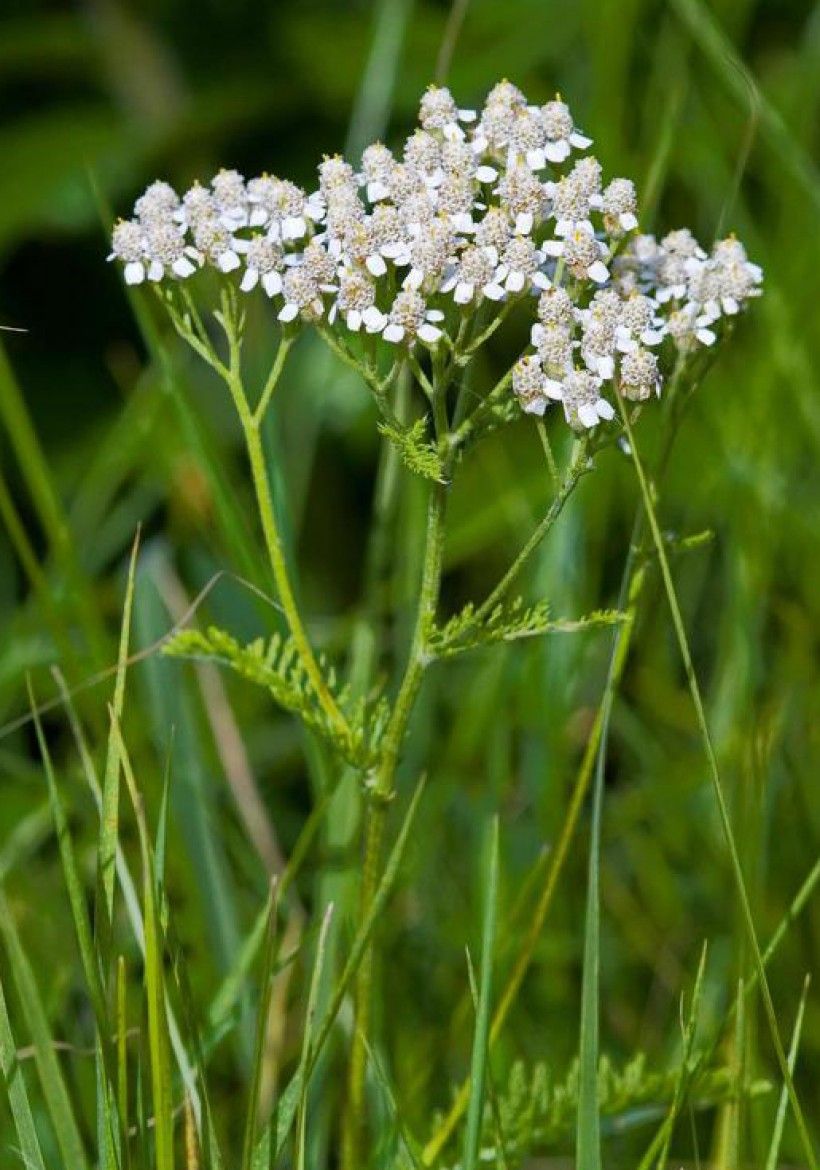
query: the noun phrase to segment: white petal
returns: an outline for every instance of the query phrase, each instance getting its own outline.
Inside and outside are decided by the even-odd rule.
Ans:
[[[277,316],[279,320],[285,322],[289,322],[295,319],[298,314],[298,305],[292,302],[287,302]]]
[[[425,322],[418,328],[418,335],[421,340],[429,344],[434,344],[441,336],[441,330],[430,324]]]
[[[578,417],[581,423],[587,428],[592,428],[599,422],[598,413],[595,406],[590,403],[585,403],[578,408]]]
[[[307,225],[304,216],[300,216],[285,217],[282,226],[283,238],[288,239],[297,239],[303,237],[307,229]]]
[[[418,289],[424,281],[424,274],[420,269],[413,267],[404,279],[403,286],[408,289]]]
[[[609,277],[609,272],[605,264],[601,261],[597,260],[589,267],[588,272],[589,277],[596,283],[601,284],[605,283]]]
[[[538,270],[531,278],[532,285],[538,289],[545,290],[551,286],[551,283],[545,274]]]
[[[473,299],[474,291],[474,285],[468,282],[460,281],[456,285],[454,295],[454,299],[457,304],[467,304]]]
[[[564,251],[564,245],[561,241],[555,240],[546,240],[542,247],[546,255],[557,257],[562,256]]]
[[[240,259],[234,250],[228,249],[219,256],[217,262],[217,266],[224,274],[234,270],[240,266]]]
[[[612,356],[605,356],[599,358],[597,362],[597,372],[599,376],[605,379],[612,378],[614,371],[614,362]]]
[[[508,276],[505,283],[508,291],[513,292],[519,292],[525,287],[526,279],[524,273],[517,271],[512,271]]]
[[[391,342],[398,343],[404,338],[404,329],[400,325],[393,323],[386,325],[383,335],[386,340]]]
[[[251,267],[246,270],[241,281],[240,286],[241,291],[246,292],[252,291],[256,286],[259,280],[259,273],[257,269]]]
[[[599,398],[595,405],[599,418],[610,422],[615,416],[615,412],[611,404],[603,398]]]
[[[137,285],[143,282],[145,278],[145,271],[143,263],[139,261],[133,261],[126,264],[124,272],[125,282],[130,285]]]
[[[483,164],[476,168],[475,177],[480,183],[489,183],[495,181],[498,176],[498,171],[493,167],[487,164]]]
[[[389,197],[389,190],[385,184],[377,180],[373,180],[367,184],[367,197],[371,203],[380,201]]]
[[[268,213],[263,207],[255,207],[251,212],[249,219],[249,225],[253,227],[264,226],[268,220]]]
[[[466,122],[472,122],[476,120],[477,115],[475,109],[465,108],[460,108],[458,111],[459,120]]]
[[[550,161],[556,163],[560,163],[566,160],[570,153],[570,147],[566,140],[560,140],[547,142],[544,147],[544,153],[546,158]]]
[[[184,278],[188,277],[195,273],[196,269],[189,259],[183,256],[176,260],[172,266],[172,270],[177,277]]]
[[[503,287],[495,281],[483,287],[484,296],[493,301],[499,301],[504,299],[505,291]]]
[[[269,298],[281,292],[282,288],[282,279],[280,274],[275,271],[271,271],[262,275],[262,285]]]
[[[652,346],[658,344],[663,340],[665,333],[663,329],[646,329],[641,335],[641,340],[645,345]]]
[[[463,212],[451,215],[450,220],[457,231],[465,233],[471,233],[476,229],[471,215],[467,212]]]
[[[731,315],[737,314],[739,311],[739,305],[737,300],[733,297],[726,297],[722,299],[721,303],[724,313]]]
[[[338,306],[337,302],[333,302],[330,307],[328,313],[328,321],[331,325],[335,323],[338,311]]]
[[[358,332],[362,323],[362,315],[360,311],[355,309],[349,311],[346,317],[346,321],[348,328],[355,332]]]
[[[385,274],[387,270],[386,264],[382,256],[376,253],[367,258],[366,263],[367,269],[375,276],[380,276]]]
[[[515,225],[515,229],[516,233],[524,235],[528,234],[532,230],[534,216],[530,213],[520,213],[516,216]]]
[[[544,415],[548,402],[545,397],[538,397],[521,403],[522,410],[528,414],[535,415],[540,417]]]
[[[464,137],[464,132],[455,122],[448,122],[442,129],[443,136],[450,141],[461,141]]]
[[[570,134],[569,141],[571,145],[579,149],[585,149],[592,145],[592,139],[576,131],[574,131]]]
[[[546,157],[543,149],[535,149],[526,151],[526,161],[531,170],[535,171],[542,170],[546,165]]]
[[[147,275],[149,280],[153,282],[158,282],[162,280],[164,275],[164,269],[161,262],[154,260],[149,263]]]
[[[427,310],[426,317],[429,321],[439,322],[445,320],[445,315],[443,311],[435,309]]]
[[[376,306],[371,306],[363,312],[362,317],[367,333],[377,333],[382,331],[386,323],[386,317]]]
[[[544,383],[545,390],[549,398],[558,401],[563,400],[563,383],[545,376]]]
[[[532,325],[530,336],[532,345],[536,347],[539,346],[545,335],[545,328],[543,324],[539,322]]]
[[[621,228],[625,231],[630,231],[638,226],[638,220],[634,213],[628,212],[620,214],[619,220]]]
[[[716,340],[716,334],[711,329],[705,328],[701,328],[696,331],[696,337],[703,345],[710,346],[714,344]]]

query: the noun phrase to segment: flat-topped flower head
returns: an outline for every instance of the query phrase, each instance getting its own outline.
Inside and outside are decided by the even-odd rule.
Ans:
[[[532,342],[516,368],[512,391],[527,413],[542,413],[549,401],[562,400],[571,425],[583,430],[611,417],[610,401],[617,380],[625,396],[643,403],[660,391],[668,355],[714,345],[730,320],[760,293],[762,273],[734,237],[718,242],[708,254],[685,227],[660,238],[639,232],[635,185],[628,177],[606,180],[595,156],[571,157],[591,144],[560,97],[542,106],[532,105],[516,85],[504,80],[490,90],[477,121],[444,86],[432,86],[420,100],[419,125],[394,152],[379,141],[364,148],[358,170],[340,155],[322,158],[310,190],[266,172],[247,179],[236,170],[223,169],[205,186],[194,184],[181,199],[167,181],[154,181],[136,201],[133,218],[115,225],[110,258],[122,263],[126,283],[196,280],[199,269],[210,268],[249,295],[261,288],[282,322],[325,322],[328,329],[374,335],[367,352],[379,359],[380,345],[435,345],[443,336],[462,361],[469,360],[468,339],[488,335],[515,303]]]

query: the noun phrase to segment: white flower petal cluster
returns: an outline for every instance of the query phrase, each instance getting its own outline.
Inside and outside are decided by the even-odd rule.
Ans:
[[[639,234],[635,184],[623,177],[604,184],[600,163],[592,156],[573,157],[591,146],[560,97],[537,107],[512,83],[503,80],[491,90],[481,111],[459,108],[448,88],[430,86],[420,102],[419,125],[396,154],[380,142],[365,148],[358,169],[341,157],[327,157],[319,164],[315,191],[267,174],[247,179],[235,170],[221,170],[207,186],[195,185],[181,197],[165,182],[154,182],[135,203],[133,218],[115,225],[110,258],[121,261],[127,284],[187,279],[206,266],[234,276],[242,293],[264,290],[282,323],[302,321],[381,337],[389,345],[409,347],[470,335],[470,316],[482,311],[482,326],[514,299],[532,308],[531,346],[513,369],[512,388],[525,412],[541,416],[550,402],[562,402],[568,423],[580,430],[612,418],[613,378],[625,396],[639,401],[661,392],[658,351],[667,336],[682,351],[714,343],[719,320],[737,313],[758,290],[763,275],[734,238],[719,242],[708,256],[686,229],[660,239]]]

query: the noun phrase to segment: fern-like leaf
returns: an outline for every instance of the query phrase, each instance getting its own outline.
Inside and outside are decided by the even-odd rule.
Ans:
[[[435,482],[444,482],[444,472],[442,463],[436,448],[427,438],[427,424],[425,418],[418,418],[409,428],[403,428],[388,422],[379,422],[378,427],[379,431],[398,451],[405,466],[413,473]]]
[[[551,633],[571,633],[602,626],[611,626],[626,620],[626,614],[617,610],[598,610],[578,618],[551,618],[549,603],[543,602],[527,607],[520,598],[509,605],[499,605],[481,620],[477,620],[475,607],[471,602],[443,626],[435,629],[431,635],[428,644],[430,652],[434,657],[447,658],[477,648],[502,642],[510,642]]]
[[[529,1069],[521,1061],[513,1065],[507,1086],[497,1093],[498,1119],[487,1106],[483,1125],[482,1164],[490,1167],[519,1165],[529,1157],[544,1154],[570,1139],[573,1132],[578,1103],[578,1065],[576,1060],[562,1079],[556,1078],[542,1062]],[[639,1054],[619,1069],[606,1057],[602,1057],[598,1069],[599,1093],[603,1129],[620,1132],[633,1126],[657,1123],[666,1115],[673,1100],[679,1077],[679,1068],[651,1070],[643,1054]],[[689,1105],[696,1110],[711,1108],[738,1096],[736,1070],[720,1065],[708,1066],[704,1054],[693,1053],[687,1063]],[[768,1081],[754,1080],[740,1087],[740,1093],[749,1098],[756,1098],[772,1090]],[[504,1158],[494,1152],[498,1131],[504,1134]]]
[[[329,720],[303,667],[293,640],[276,635],[267,642],[261,637],[244,646],[223,629],[211,626],[205,631],[190,629],[177,632],[162,648],[168,656],[214,662],[228,667],[242,677],[266,689],[279,706],[298,717],[311,730],[326,740],[348,762],[360,768],[368,768],[375,762],[378,742],[389,712],[384,698],[374,703],[362,699],[352,700],[346,688],[339,690],[332,675],[325,681],[345,717],[349,733],[341,734]]]

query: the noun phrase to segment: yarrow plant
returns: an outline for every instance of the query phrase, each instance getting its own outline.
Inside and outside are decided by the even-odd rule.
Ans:
[[[508,599],[510,588],[600,450],[619,441],[629,456],[631,427],[647,402],[674,394],[750,301],[760,293],[762,274],[733,236],[705,250],[686,228],[658,238],[640,231],[636,185],[624,176],[607,180],[564,100],[534,106],[516,86],[504,80],[491,90],[481,111],[460,108],[447,88],[431,87],[420,100],[419,124],[396,153],[380,142],[366,147],[360,160],[324,157],[312,191],[266,173],[250,179],[229,169],[179,195],[166,181],[153,182],[135,203],[133,217],[114,226],[110,259],[120,262],[128,285],[153,285],[177,332],[226,383],[242,424],[262,529],[287,635],[244,647],[223,630],[185,631],[168,646],[173,653],[214,658],[264,687],[361,776],[364,800],[361,924],[343,1161],[346,1170],[358,1170],[364,1131],[364,1086],[373,966],[370,939],[384,846],[386,816],[406,732],[424,673],[433,662],[490,643],[620,621],[617,611],[557,621],[543,602],[531,607]],[[376,699],[356,697],[313,648],[291,584],[262,444],[261,427],[294,339],[313,328],[340,360],[357,371],[373,396],[383,437],[411,471],[429,480],[429,506],[416,618],[410,645],[393,685]],[[482,437],[524,415],[538,421],[555,479],[555,493],[539,526],[487,598],[440,623],[438,614],[447,497],[464,453]],[[279,343],[265,384],[252,393],[243,364],[245,297],[267,299]],[[525,325],[526,347],[492,387],[480,392],[470,366],[494,333],[513,315]],[[552,406],[575,433],[563,470],[558,469],[542,421]],[[214,287],[217,281],[216,334],[204,310]],[[412,380],[420,392],[415,410],[402,392]]]

